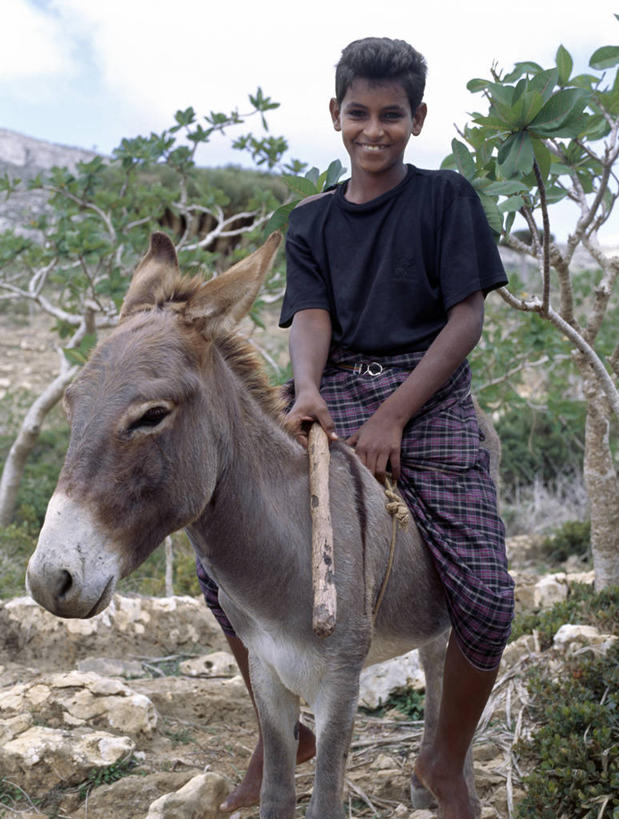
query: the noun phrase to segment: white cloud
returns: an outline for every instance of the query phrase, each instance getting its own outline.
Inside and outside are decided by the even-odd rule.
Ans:
[[[3,82],[11,82],[27,79],[47,78],[51,75],[71,74],[74,66],[65,38],[61,21],[28,3],[27,0],[4,0],[1,5],[0,46],[0,76]]]

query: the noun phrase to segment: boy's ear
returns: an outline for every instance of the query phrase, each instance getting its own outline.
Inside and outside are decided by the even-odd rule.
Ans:
[[[421,103],[417,108],[413,117],[412,132],[413,136],[417,136],[421,133],[427,114],[427,107],[426,103]]]
[[[337,132],[341,130],[340,109],[338,102],[336,98],[331,98],[329,105],[329,108],[334,128]]]

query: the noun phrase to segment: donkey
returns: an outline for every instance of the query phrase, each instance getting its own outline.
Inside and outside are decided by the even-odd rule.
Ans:
[[[384,601],[374,622],[372,610],[385,576],[391,540],[391,524],[382,487],[345,444],[332,445],[330,479],[338,617],[333,635],[321,640],[312,631],[311,527],[307,452],[285,428],[282,401],[248,345],[233,330],[250,309],[282,238],[273,233],[262,247],[222,275],[207,282],[181,277],[173,244],[163,233],[155,233],[132,279],[117,328],[100,344],[66,394],[65,405],[71,428],[70,446],[26,575],[29,591],[39,603],[60,617],[90,618],[108,606],[118,580],[132,572],[170,533],[185,526],[201,562],[220,587],[220,602],[250,653],[250,669],[264,741],[264,765],[260,815],[264,819],[289,819],[295,812],[295,733],[301,696],[316,713],[317,755],[314,788],[306,816],[310,819],[343,819],[344,768],[353,726],[362,667],[419,647],[428,682],[423,743],[431,742],[438,717],[444,652],[450,623],[440,581],[414,524],[401,531]],[[412,793],[415,806],[428,805],[430,796],[413,776]],[[467,779],[471,793],[475,793],[469,752]]]

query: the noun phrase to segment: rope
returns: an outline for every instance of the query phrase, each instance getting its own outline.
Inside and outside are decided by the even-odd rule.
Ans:
[[[387,475],[386,480],[385,494],[387,498],[387,502],[386,506],[387,510],[392,517],[392,532],[389,556],[386,572],[378,597],[373,610],[373,617],[375,622],[388,584],[394,561],[398,523],[401,528],[406,528],[410,520],[410,516],[408,508],[396,490],[395,486]]]

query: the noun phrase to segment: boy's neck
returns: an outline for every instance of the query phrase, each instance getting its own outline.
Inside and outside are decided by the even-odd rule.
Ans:
[[[374,174],[358,169],[353,168],[344,195],[346,200],[355,204],[363,204],[376,198],[394,188],[404,180],[408,172],[407,164],[401,163],[380,174]]]

